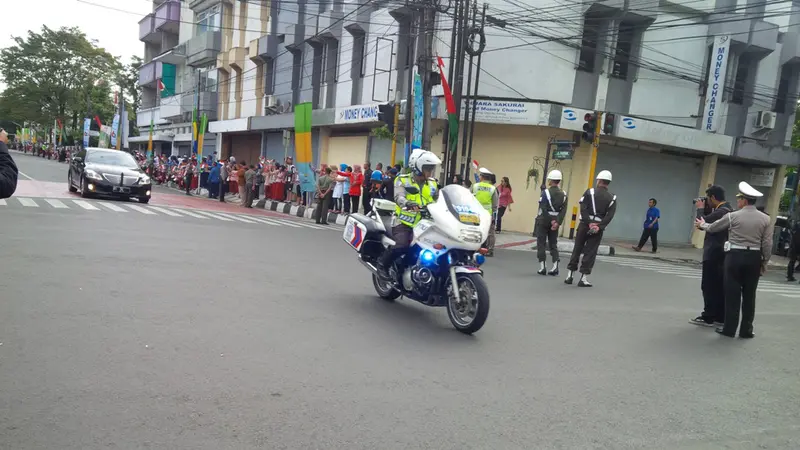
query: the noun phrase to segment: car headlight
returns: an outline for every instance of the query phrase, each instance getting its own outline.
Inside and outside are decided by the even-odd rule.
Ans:
[[[91,169],[85,169],[84,174],[86,178],[98,180],[102,180],[102,178],[99,173]]]

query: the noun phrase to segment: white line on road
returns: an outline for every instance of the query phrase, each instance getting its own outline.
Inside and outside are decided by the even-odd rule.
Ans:
[[[32,199],[28,198],[17,198],[17,199],[23,206],[30,207],[36,207],[40,206]]]
[[[129,212],[125,209],[117,205],[110,203],[104,202],[100,202],[99,204],[108,209],[115,212],[121,212],[126,213]]]
[[[59,200],[55,199],[44,199],[47,203],[51,205],[52,207],[61,209],[62,208],[67,208],[69,207]]]
[[[208,217],[203,216],[199,214],[186,210],[172,209],[173,211],[178,212],[181,214],[196,218],[204,219],[208,219]]]
[[[270,219],[282,225],[284,225],[295,228],[301,228],[301,226],[297,223],[282,220],[278,219]]]
[[[800,298],[800,293],[796,294],[787,294],[783,293],[785,294],[777,294],[779,295],[788,298]]]
[[[96,207],[90,203],[82,200],[73,200],[73,202],[84,209],[89,210],[98,210],[100,209]]]
[[[27,175],[20,171],[18,171],[18,174],[21,175],[29,180],[34,181],[36,181],[33,178]]]
[[[127,205],[128,207],[129,208],[140,213],[148,215],[155,215],[157,214],[153,212],[148,209],[145,208],[137,205]]]
[[[326,229],[327,227],[322,225],[310,224],[299,221],[294,222],[286,220],[280,220],[281,222],[289,224],[289,223],[312,229]]]
[[[224,221],[232,221],[234,220],[224,217],[223,217],[213,213],[202,211],[196,211],[197,213],[213,218]]]
[[[182,215],[176,212],[171,211],[163,208],[152,206],[151,206],[147,208],[150,209],[172,217],[182,217]]]
[[[257,222],[242,217],[224,213],[220,212],[215,213],[223,217],[224,217],[238,221],[245,223],[249,223],[252,224]]]
[[[259,222],[262,223],[273,226],[277,226],[281,224],[278,224],[273,222],[262,218],[256,217],[251,217],[251,219]]]
[[[7,204],[5,199],[0,199],[0,206],[6,206]]]

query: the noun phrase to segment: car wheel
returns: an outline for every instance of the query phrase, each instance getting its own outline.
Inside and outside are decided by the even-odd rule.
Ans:
[[[85,179],[82,179],[81,184],[80,182],[81,188],[81,197],[84,198],[89,198],[91,194],[89,192],[87,185],[88,184]]]
[[[73,183],[71,171],[69,171],[68,174],[68,188],[69,192],[77,192],[77,188],[75,187]]]

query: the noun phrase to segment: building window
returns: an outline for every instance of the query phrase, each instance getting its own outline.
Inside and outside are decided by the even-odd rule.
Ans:
[[[619,27],[618,37],[616,47],[612,71],[611,75],[615,77],[627,80],[628,79],[630,63],[634,43],[635,31],[634,24],[626,22],[622,22]]]
[[[327,80],[328,54],[328,44],[329,43],[325,42],[322,47],[320,56],[319,61],[319,65],[318,67],[320,75],[320,84],[324,84]]]
[[[268,58],[265,63],[265,81],[264,88],[265,94],[270,95],[274,94],[275,84],[275,59],[271,58]]]
[[[355,69],[352,73],[357,73],[362,79],[365,75],[366,57],[366,34],[355,35],[352,50],[352,61]]]
[[[789,113],[789,91],[792,75],[794,71],[792,70],[790,65],[784,64],[781,71],[781,75],[777,92],[775,105],[773,111],[777,113],[784,114]]]
[[[595,68],[599,39],[599,35],[600,19],[595,17],[585,16],[583,26],[583,31],[579,56],[578,70],[589,72],[594,72]]]
[[[204,34],[207,31],[216,31],[220,29],[221,25],[221,10],[219,5],[216,5],[197,14],[196,21],[196,35]]]
[[[204,92],[217,92],[218,82],[218,72],[216,68],[212,66],[200,69],[200,90]]]
[[[748,89],[748,81],[750,73],[751,61],[743,55],[739,59],[737,69],[734,80],[730,101],[731,103],[740,105],[744,104],[745,94]]]

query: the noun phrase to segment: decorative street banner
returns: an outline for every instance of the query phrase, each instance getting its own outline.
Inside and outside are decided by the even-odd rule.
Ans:
[[[297,168],[302,192],[315,192],[316,188],[316,178],[313,170],[311,166],[313,159],[311,136],[312,114],[312,103],[308,102],[295,105],[295,150],[296,156],[294,161]]]
[[[119,128],[120,117],[119,114],[116,114],[113,119],[111,127],[110,140],[111,147],[117,148],[117,136]]]
[[[726,35],[724,36],[718,36],[715,40],[711,58],[712,58],[707,82],[705,106],[701,128],[702,130],[713,133],[717,131],[719,124],[719,118],[722,114],[722,97],[725,86],[725,82],[730,48],[730,37]]]
[[[83,144],[84,148],[88,147],[89,145],[89,134],[91,123],[91,119],[87,118],[84,121],[84,127]]]
[[[413,113],[411,150],[417,149],[422,147],[423,133],[423,125],[424,105],[422,81],[420,76],[417,72],[414,76],[413,93]],[[405,161],[407,164],[410,153],[405,154]]]
[[[99,139],[98,147],[103,148],[109,148],[109,144],[112,131],[111,127],[106,125],[102,125],[101,128]]]

